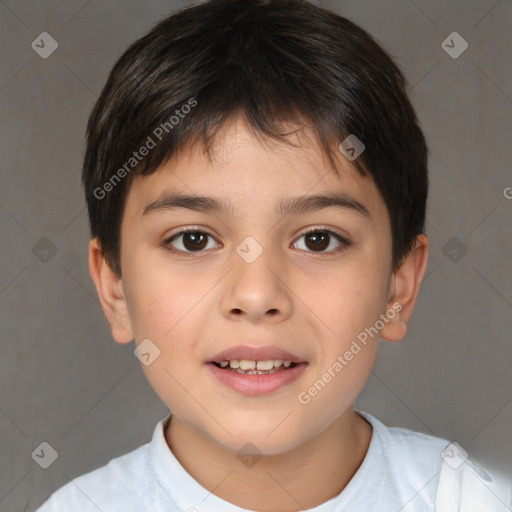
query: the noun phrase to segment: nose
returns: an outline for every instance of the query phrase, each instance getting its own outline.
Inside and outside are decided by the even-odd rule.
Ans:
[[[283,321],[290,316],[292,310],[291,291],[286,282],[286,273],[283,267],[284,262],[272,257],[271,251],[263,250],[261,254],[252,262],[245,261],[238,253],[233,252],[233,271],[229,273],[226,283],[226,287],[221,299],[221,308],[224,315],[231,320],[246,321],[254,323],[270,322],[275,323]]]

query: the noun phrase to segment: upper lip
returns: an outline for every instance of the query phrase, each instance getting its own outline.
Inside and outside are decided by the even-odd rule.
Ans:
[[[278,360],[290,361],[294,363],[301,363],[305,361],[299,357],[287,351],[276,346],[268,345],[263,346],[237,345],[216,354],[209,362],[219,363],[222,361],[229,361],[235,359],[241,360],[241,359],[253,361]]]

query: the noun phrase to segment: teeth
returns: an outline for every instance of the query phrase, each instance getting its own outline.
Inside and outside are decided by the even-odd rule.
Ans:
[[[240,369],[241,371],[246,370],[256,370],[264,372],[283,366],[287,368],[291,367],[291,361],[275,360],[266,360],[258,361],[244,360],[234,359],[229,361],[225,359],[218,364],[223,368],[225,368],[229,365],[230,368],[235,370]]]
[[[240,364],[239,365],[242,370],[251,370],[256,368],[256,362],[254,361],[244,360],[240,360]]]
[[[257,369],[260,370],[271,370],[269,369],[273,368],[274,364],[273,360],[268,360],[264,361],[257,361],[256,366]]]

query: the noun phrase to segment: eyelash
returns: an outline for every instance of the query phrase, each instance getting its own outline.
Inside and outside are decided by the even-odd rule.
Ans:
[[[335,239],[342,244],[336,248],[329,251],[305,251],[315,254],[327,254],[340,253],[342,252],[352,245],[352,242],[335,232],[331,230],[317,227],[301,234],[298,238],[299,239],[310,234],[322,233],[326,233],[335,238]],[[185,228],[181,231],[176,233],[164,241],[164,245],[173,253],[178,253],[187,257],[195,257],[207,251],[205,249],[198,251],[184,251],[180,249],[177,249],[171,246],[171,242],[183,235],[189,233],[197,233],[204,234],[214,239],[212,235],[205,231],[198,229]]]

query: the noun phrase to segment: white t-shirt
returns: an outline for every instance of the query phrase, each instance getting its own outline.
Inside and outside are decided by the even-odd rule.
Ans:
[[[363,411],[356,411],[372,425],[373,429],[370,445],[361,466],[339,495],[305,512],[392,512],[512,512],[512,482],[500,483],[472,461],[458,444],[439,438],[406,429],[386,426],[373,416]],[[249,512],[218,497],[203,487],[183,468],[167,445],[164,435],[164,427],[171,414],[157,423],[151,441],[129,453],[113,459],[106,465],[74,479],[55,492],[36,512]]]

